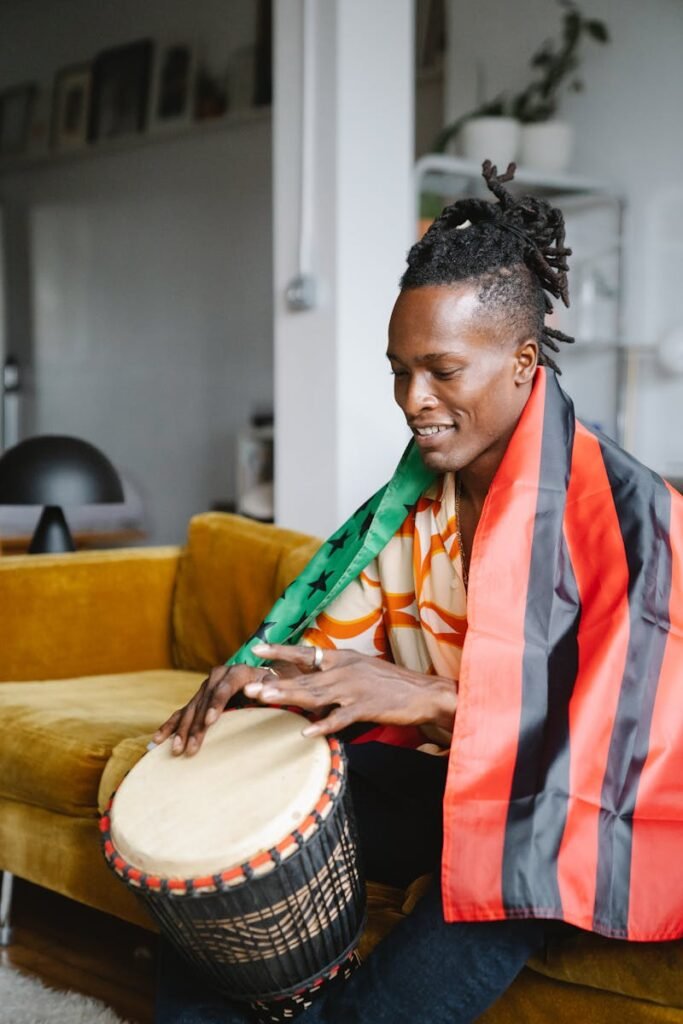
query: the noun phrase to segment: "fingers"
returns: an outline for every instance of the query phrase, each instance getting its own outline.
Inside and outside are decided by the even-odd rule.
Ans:
[[[218,718],[232,697],[253,675],[254,670],[245,665],[233,666],[216,666],[201,685],[197,692],[184,707],[176,710],[154,735],[154,742],[159,743],[172,736],[171,751],[175,756],[184,752],[188,755],[196,754],[202,744],[206,730]]]
[[[289,705],[313,712],[327,712],[324,718],[312,723],[302,730],[303,735],[309,737],[334,733],[356,722],[368,720],[369,708],[366,698],[355,699],[345,691],[341,671],[328,670],[320,673],[300,675],[292,678],[268,679],[264,682],[251,682],[244,687],[245,694],[269,705]]]
[[[309,672],[314,670],[315,666],[316,648],[309,645],[292,645],[258,644],[252,648],[254,655],[270,660],[280,660],[294,665],[301,671]]]
[[[351,705],[347,707],[336,707],[325,717],[305,727],[302,731],[302,735],[310,738],[318,736],[324,736],[339,732],[356,722],[365,721],[361,705]]]
[[[217,720],[225,709],[232,696],[242,688],[244,682],[249,678],[248,666],[237,665],[228,667],[222,666],[213,670],[209,678],[209,684],[195,722],[196,727],[203,730]]]
[[[158,729],[153,736],[153,741],[155,744],[159,744],[175,731],[176,726],[179,721],[184,709],[181,708],[175,711]]]
[[[310,710],[314,710],[326,707],[340,699],[338,672],[328,671],[324,673],[302,674],[287,678],[276,679],[272,676],[266,676],[264,680],[249,682],[244,688],[245,695],[266,704],[287,704]]]
[[[197,705],[197,697],[195,697],[182,709],[182,713],[174,734],[171,746],[171,753],[177,756],[187,749],[190,728],[194,719],[195,710]],[[196,744],[193,744],[193,749],[188,751],[188,753],[195,753],[197,748]]]
[[[218,666],[212,670],[204,688],[197,694],[192,716],[182,720],[177,730],[173,743],[173,753],[180,753],[184,750],[187,755],[191,756],[197,753],[203,742],[206,731],[220,716],[235,693],[242,689],[246,681],[251,678],[253,670],[244,664],[233,666]]]

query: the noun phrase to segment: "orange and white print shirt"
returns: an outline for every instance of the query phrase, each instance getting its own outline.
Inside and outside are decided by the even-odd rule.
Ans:
[[[328,649],[353,649],[368,656],[378,656],[414,671],[453,678],[457,686],[466,627],[466,592],[463,580],[461,555],[457,537],[454,474],[448,473],[438,479],[424,492],[399,529],[380,553],[317,618],[303,634],[302,642]]]

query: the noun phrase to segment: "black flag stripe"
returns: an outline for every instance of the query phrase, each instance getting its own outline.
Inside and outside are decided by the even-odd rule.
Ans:
[[[650,727],[660,672],[669,629],[669,602],[671,589],[672,557],[669,535],[671,499],[663,480],[653,473],[634,472],[632,457],[605,439],[601,439],[601,448],[624,544],[629,578],[628,589],[630,632],[625,665],[602,789],[594,920],[596,926],[608,924],[615,937],[628,935],[629,900],[632,844],[632,825],[641,773],[648,752]]]
[[[568,708],[578,669],[578,629],[581,612],[578,591],[562,530],[574,435],[574,416],[571,402],[560,390],[554,375],[548,371],[539,485],[532,546],[524,630],[525,647],[522,670],[522,702],[518,749],[506,826],[503,865],[503,901],[508,913],[521,908],[537,907],[554,916],[563,916],[557,874],[557,857],[566,822],[569,781],[569,729]],[[517,865],[524,865],[524,872],[517,871]]]

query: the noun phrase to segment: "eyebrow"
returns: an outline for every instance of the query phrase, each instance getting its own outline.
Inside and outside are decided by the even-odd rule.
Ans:
[[[437,353],[427,353],[421,356],[417,356],[414,361],[418,365],[422,365],[441,361],[446,359],[459,358],[457,353],[451,352],[441,352]],[[386,352],[387,360],[398,362],[402,362],[399,358],[391,352]]]

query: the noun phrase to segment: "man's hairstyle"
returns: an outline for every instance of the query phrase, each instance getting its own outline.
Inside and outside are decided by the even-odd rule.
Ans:
[[[488,160],[483,163],[483,175],[488,187],[499,202],[471,198],[460,200],[445,208],[420,241],[411,248],[407,257],[408,267],[399,283],[402,290],[432,285],[446,285],[469,280],[479,285],[478,298],[489,310],[503,313],[517,341],[529,336],[539,343],[539,363],[560,372],[549,352],[559,352],[558,342],[572,342],[574,338],[545,325],[545,314],[553,311],[550,295],[561,299],[568,307],[567,258],[572,252],[566,245],[563,214],[546,201],[528,195],[516,198],[504,187],[504,183],[512,180],[516,167],[511,163],[504,175],[498,175],[496,167]]]

